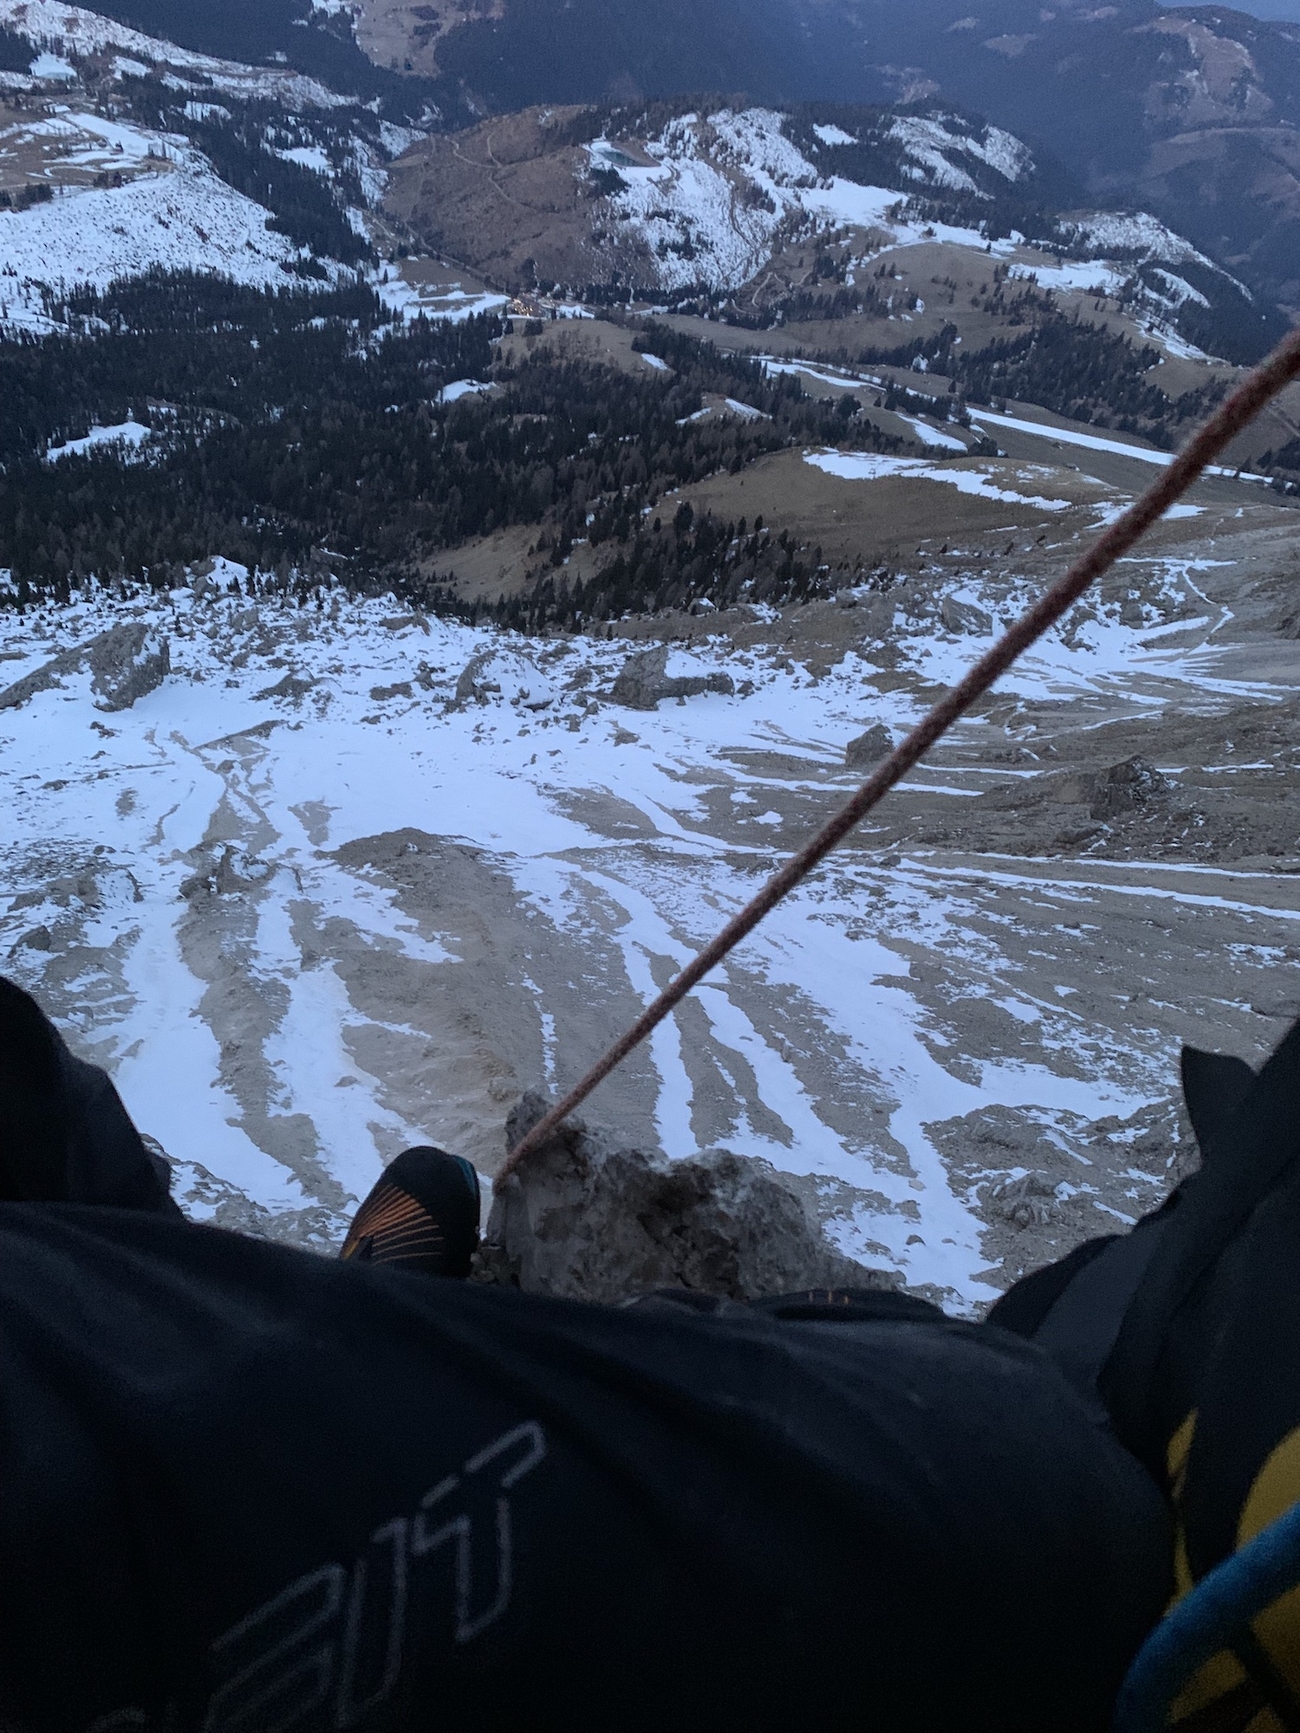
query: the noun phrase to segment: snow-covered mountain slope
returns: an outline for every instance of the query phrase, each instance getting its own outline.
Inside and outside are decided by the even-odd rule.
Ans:
[[[638,640],[531,639],[474,630],[327,591],[320,609],[228,593],[235,569],[218,560],[186,591],[0,616],[0,656],[15,681],[115,623],[138,619],[170,642],[171,674],[128,709],[111,710],[76,668],[0,715],[0,797],[10,818],[0,849],[2,967],[40,995],[81,1050],[109,1065],[138,1122],[181,1164],[180,1193],[194,1213],[326,1248],[390,1154],[430,1138],[496,1166],[506,1109],[524,1086],[570,1082],[851,784],[844,745],[870,723],[896,732],[977,653],[994,617],[1028,596],[1025,557],[981,570],[972,552],[960,578],[921,588],[885,631],[870,592],[856,609],[739,610],[674,654],[669,673],[729,673],[737,690],[634,711],[612,703],[612,681]],[[626,1136],[677,1152],[717,1144],[768,1157],[809,1187],[839,1244],[971,1304],[1030,1262],[1144,1209],[1161,1194],[1179,1147],[1172,1105],[1180,1039],[1256,1052],[1278,1031],[1276,960],[1297,935],[1296,881],[1245,852],[1295,846],[1277,795],[1250,807],[1262,841],[1183,807],[1259,781],[1258,728],[1293,727],[1292,710],[1242,660],[1272,642],[1276,680],[1296,644],[1267,636],[1280,507],[1250,507],[1256,551],[1238,570],[1197,552],[1181,525],[1010,677],[995,709],[966,725],[867,831],[783,908],[601,1092],[592,1109]],[[1112,802],[1087,851],[1047,839],[1090,795],[1063,786],[1063,772],[1135,749],[1154,759],[1149,806]]]
[[[955,254],[936,282],[962,271],[962,256],[991,255],[1061,291],[1119,299],[1157,337],[1194,321],[1199,336],[1219,317],[1259,321],[1246,291],[1202,253],[1147,213],[1064,212],[1052,204],[1053,185],[1022,140],[946,111],[830,110],[719,109],[673,113],[662,103],[651,109],[538,110],[485,122],[470,132],[420,141],[394,167],[389,206],[421,233],[512,287],[534,280],[673,302],[781,320],[909,311],[891,306],[881,263],[895,249],[929,245]]]
[[[0,26],[24,33],[33,53],[28,69],[0,73],[0,320],[8,329],[46,330],[58,327],[62,292],[156,270],[212,272],[255,287],[337,279],[341,269],[368,263],[384,224],[374,216],[387,184],[386,163],[421,135],[295,71],[220,60],[149,37],[94,12],[48,0],[0,0]]]
[[[406,0],[356,0],[363,19],[383,14],[386,64],[404,62],[440,76],[447,103],[468,92],[481,114],[563,103],[674,99],[695,91],[742,92],[774,108],[807,101],[895,104],[935,101],[983,116],[1012,135],[1040,142],[1068,166],[1081,188],[1074,200],[1148,208],[1249,284],[1265,300],[1300,306],[1300,159],[1294,146],[1300,110],[1300,28],[1266,23],[1232,7],[1168,7],[1151,0],[1122,0],[1105,8],[1088,0],[988,0],[973,10],[966,0],[676,0],[493,0],[492,6],[423,8]]]
[[[90,9],[63,4],[61,0],[0,0],[0,25],[25,37],[51,59],[28,72],[0,74],[0,87],[25,91],[66,79],[78,60],[94,60],[97,73],[138,75],[149,69],[202,83],[208,90],[245,99],[259,98],[289,109],[347,107],[352,100],[299,73],[274,67],[253,67],[195,52],[121,24]]]
[[[140,165],[140,176],[117,188],[67,187],[53,200],[19,212],[0,213],[0,327],[39,332],[61,327],[51,295],[75,286],[107,287],[110,282],[154,269],[214,272],[251,286],[273,288],[283,284],[302,250],[288,238],[267,228],[268,211],[220,180],[206,159],[182,138],[150,135],[118,123],[114,133],[126,141],[122,151],[145,149],[158,154]],[[66,138],[75,131],[92,141],[103,123],[67,108],[54,118]],[[74,154],[94,160],[94,145]]]

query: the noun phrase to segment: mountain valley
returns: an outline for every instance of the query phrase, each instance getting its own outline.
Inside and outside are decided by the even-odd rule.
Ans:
[[[34,990],[174,1160],[188,1212],[328,1252],[383,1162],[407,1142],[436,1140],[496,1170],[507,1111],[526,1088],[567,1085],[1031,599],[1135,498],[1300,308],[1300,28],[1214,8],[880,9],[849,0],[683,10],[525,1],[235,6],[0,0],[0,878],[0,968]],[[645,1147],[761,1154],[791,1176],[841,1249],[971,1313],[1024,1270],[1151,1206],[1194,1157],[1176,1099],[1181,1041],[1262,1057],[1300,1009],[1296,542],[1300,508],[1300,387],[1292,386],[1182,502],[593,1101],[592,1116]]]

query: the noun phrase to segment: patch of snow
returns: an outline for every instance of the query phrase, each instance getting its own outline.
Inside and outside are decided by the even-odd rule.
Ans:
[[[330,177],[333,173],[333,166],[327,154],[318,146],[299,146],[293,148],[277,150],[273,153],[282,159],[296,164],[323,176]]]
[[[1207,309],[1212,305],[1205,296],[1182,278],[1167,270],[1156,270],[1154,274],[1165,283],[1169,298],[1174,305],[1179,306],[1191,302]]]
[[[188,118],[200,123],[210,121],[227,121],[231,119],[231,111],[219,104],[196,101],[187,101],[184,106],[184,112]]]
[[[1132,445],[1103,437],[1057,426],[999,414],[971,406],[969,410],[972,421],[986,422],[1016,431],[1050,439],[1065,445],[1071,445],[1133,459],[1161,467],[1168,467],[1173,461],[1173,454],[1155,449]],[[1268,483],[1270,478],[1226,466],[1208,466],[1205,473],[1210,475],[1236,477],[1243,480]]]
[[[1010,181],[1016,182],[1032,172],[1035,166],[1031,151],[1018,137],[1002,129],[991,125],[985,127],[981,137],[968,139],[964,147]]]
[[[915,417],[900,414],[900,419],[912,427],[917,437],[926,445],[964,452],[968,449],[966,443],[954,434],[938,429]]]
[[[442,403],[453,403],[465,397],[490,391],[494,388],[490,383],[469,379],[464,379],[447,384],[439,393],[438,401]]]
[[[384,305],[408,323],[424,318],[458,321],[480,314],[501,312],[507,307],[510,297],[484,290],[468,291],[458,284],[433,285],[415,284],[381,267],[368,274],[367,281]]]
[[[394,157],[400,156],[413,145],[426,137],[425,133],[417,129],[400,125],[382,119],[379,124],[380,137],[385,149]]]
[[[1045,260],[1031,265],[1020,262],[1012,263],[1008,270],[1008,278],[1037,283],[1040,287],[1061,292],[1074,292],[1112,298],[1118,296],[1132,280],[1132,272],[1104,262],[1063,260],[1060,264],[1050,264]]]
[[[804,453],[805,461],[827,473],[848,481],[868,481],[894,477],[937,482],[956,487],[960,492],[989,500],[1004,501],[1051,511],[1069,510],[1070,501],[1022,494],[997,486],[989,471],[976,468],[959,468],[954,464],[940,465],[926,460],[886,456],[878,453],[824,450]]]
[[[1175,358],[1188,359],[1204,362],[1212,362],[1218,359],[1183,337],[1162,320],[1149,319],[1140,321],[1146,334],[1161,345],[1169,355]]]
[[[812,130],[822,143],[828,146],[844,146],[856,144],[857,140],[843,129],[833,125],[813,125]]]
[[[916,178],[928,180],[930,184],[985,196],[971,175],[952,160],[954,155],[972,158],[991,168],[1009,182],[1016,182],[1032,172],[1034,165],[1031,152],[1019,139],[1000,129],[988,126],[980,134],[963,131],[959,122],[942,117],[900,116],[892,123],[887,136],[904,147],[917,165]]]
[[[1171,230],[1149,212],[1083,212],[1060,220],[1058,226],[1063,237],[1073,246],[1091,248],[1098,256],[1122,254],[1173,264],[1192,260],[1217,271],[1218,267],[1183,237]]]
[[[116,448],[124,455],[143,446],[151,435],[151,429],[131,419],[124,423],[108,427],[94,426],[85,437],[49,449],[46,454],[47,461],[52,462],[71,456],[84,455],[97,448],[105,447]]]
[[[871,375],[848,372],[832,371],[827,365],[815,366],[806,362],[778,360],[770,356],[759,355],[752,357],[762,365],[764,371],[769,374],[803,375],[823,384],[848,389],[864,384],[880,387],[884,382]]]
[[[164,156],[187,149],[185,140],[121,123],[67,104],[57,104],[45,115],[7,128],[6,138],[10,148],[46,138],[56,139],[65,147],[62,160],[80,167],[95,169],[114,167],[118,169],[141,168],[154,158],[160,164]]]
[[[43,51],[35,57],[29,68],[29,75],[38,81],[53,82],[74,82],[78,76],[77,71],[67,59],[48,51]]]
[[[659,357],[648,352],[640,352],[642,360],[648,365],[654,369],[667,372],[671,370],[666,362]]]
[[[977,184],[967,172],[950,161],[944,150],[951,147],[953,140],[939,122],[921,117],[899,117],[890,127],[888,136],[903,145],[912,163],[903,171],[927,184],[982,196]]]

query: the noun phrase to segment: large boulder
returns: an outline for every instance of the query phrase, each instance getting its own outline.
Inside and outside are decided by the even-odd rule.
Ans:
[[[893,750],[893,739],[889,730],[882,724],[873,724],[861,734],[850,741],[845,748],[845,764],[848,769],[871,769]]]
[[[940,606],[940,615],[943,625],[950,631],[958,635],[987,636],[992,630],[992,618],[986,611],[976,606],[948,596],[943,599]]]
[[[129,622],[114,627],[83,644],[63,652],[0,692],[0,710],[18,707],[40,692],[62,686],[64,679],[78,672],[89,671],[96,708],[107,712],[122,711],[158,687],[171,670],[169,640],[144,622]]]
[[[614,683],[611,694],[613,702],[634,709],[653,710],[662,699],[693,696],[708,691],[731,695],[735,689],[731,676],[719,672],[701,676],[669,677],[666,671],[669,649],[666,644],[658,644],[629,656]]]
[[[1111,767],[1096,779],[1094,796],[1090,808],[1091,817],[1102,820],[1122,816],[1148,806],[1169,792],[1170,783],[1158,770],[1142,757],[1136,755]]]
[[[495,649],[488,649],[473,656],[458,678],[452,706],[459,708],[471,702],[484,703],[490,693],[500,693],[500,684],[487,679],[486,671],[495,654]]]
[[[893,594],[873,593],[859,599],[856,606],[860,609],[859,624],[864,639],[883,639],[893,631],[896,621],[897,599]]]
[[[85,648],[84,655],[91,674],[92,691],[97,695],[97,708],[110,712],[128,709],[140,698],[155,690],[170,671],[170,642],[153,628],[139,621],[117,626],[93,639]]]
[[[609,1135],[574,1119],[516,1169],[494,1198],[480,1265],[489,1278],[513,1282],[526,1291],[606,1303],[658,1288],[673,1287],[739,1300],[818,1287],[898,1287],[894,1272],[867,1269],[835,1250],[798,1196],[767,1161],[716,1149],[679,1159],[618,1146]],[[530,1091],[514,1108],[507,1123],[507,1148],[513,1147],[550,1107],[544,1095]]]

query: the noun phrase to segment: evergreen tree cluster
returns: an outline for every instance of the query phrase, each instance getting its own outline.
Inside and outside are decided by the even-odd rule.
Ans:
[[[973,351],[960,344],[956,327],[947,323],[939,332],[892,349],[869,348],[853,357],[858,365],[914,366],[923,361],[924,371],[947,376],[956,396],[984,405],[1015,399],[1044,407],[1064,417],[1141,436],[1168,448],[1176,444],[1188,422],[1202,419],[1223,394],[1216,383],[1170,398],[1157,383],[1161,354],[1153,345],[1135,345],[1129,337],[1108,327],[1062,313],[1050,297],[1030,288],[1018,293],[1027,323],[1023,330]]]
[[[1272,472],[1282,472],[1282,479],[1293,482],[1300,477],[1300,438],[1290,440],[1277,450],[1271,449],[1265,452],[1260,460],[1261,467]]]
[[[27,72],[37,52],[32,42],[24,36],[0,25],[0,71]]]
[[[758,516],[751,528],[746,521],[720,523],[711,513],[696,518],[686,502],[668,522],[656,518],[648,528],[641,526],[591,578],[570,583],[563,573],[548,573],[520,594],[502,598],[488,611],[498,623],[535,634],[550,629],[575,630],[593,622],[616,620],[631,612],[644,613],[706,607],[726,608],[742,601],[781,603],[829,595],[844,582],[862,578],[862,572],[834,571],[822,561],[822,549],[796,541],[785,530],[775,539]]]
[[[123,89],[134,117],[145,127],[184,135],[209,158],[217,174],[232,187],[273,213],[268,226],[318,255],[351,264],[374,257],[370,242],[353,228],[346,215],[347,205],[362,206],[366,202],[352,158],[354,134],[378,134],[376,118],[364,110],[349,109],[342,113],[293,117],[266,101],[241,102],[223,93],[219,101],[198,104],[154,75],[123,79]],[[277,153],[279,148],[316,144],[331,160],[332,173],[329,177]]]
[[[558,358],[542,344],[514,371],[498,369],[496,391],[442,402],[445,384],[491,371],[499,322],[489,319],[399,325],[368,288],[264,293],[203,277],[159,274],[104,293],[81,291],[65,308],[83,334],[0,342],[0,563],[22,587],[60,593],[90,578],[142,580],[216,553],[258,569],[329,567],[354,585],[416,582],[440,552],[509,524],[537,525],[536,550],[542,567],[560,569],[575,540],[608,541],[625,569],[610,583],[621,597],[632,581],[664,585],[635,550],[642,520],[662,493],[722,471],[738,471],[766,451],[810,443],[890,445],[875,429],[803,394],[797,382],[660,327],[642,338],[673,370],[643,375]],[[50,461],[47,449],[132,416],[149,424],[153,437],[132,462],[103,445]],[[707,392],[745,400],[760,416],[694,419]],[[703,582],[694,567],[682,581],[694,594]],[[682,567],[702,558],[697,540]]]
[[[1160,351],[1147,344],[1137,348],[1128,337],[1101,326],[1054,312],[1017,336],[1000,339],[970,355],[955,350],[946,369],[955,388],[963,397],[982,403],[1009,397],[1039,404],[1067,418],[1142,436],[1171,447],[1178,428],[1190,419],[1201,419],[1222,390],[1211,385],[1170,399],[1151,376],[1161,361]]]

